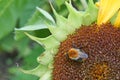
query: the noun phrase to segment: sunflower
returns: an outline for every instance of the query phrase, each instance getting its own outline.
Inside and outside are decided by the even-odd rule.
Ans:
[[[56,18],[56,22],[54,22],[53,18],[49,15],[48,19],[52,21],[54,23],[52,24],[47,24],[48,28],[51,33],[51,35],[45,38],[39,38],[26,33],[27,36],[41,44],[44,45],[45,51],[45,52],[38,57],[37,60],[40,64],[35,69],[26,71],[27,70],[21,70],[24,72],[30,74],[36,75],[40,77],[40,80],[120,80],[120,27],[120,0],[101,0],[95,4],[94,5],[93,0],[89,0],[88,7],[85,11],[78,11],[74,8],[72,7],[71,0],[68,4],[68,2],[65,3],[69,11],[68,19],[58,14],[52,6],[52,9]],[[48,14],[48,13],[39,8],[38,8],[41,13],[45,13]]]

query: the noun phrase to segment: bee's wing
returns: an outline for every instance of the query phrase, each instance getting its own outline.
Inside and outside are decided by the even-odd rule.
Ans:
[[[84,53],[86,52],[80,51],[79,54],[80,54],[80,58],[88,58],[88,54]]]

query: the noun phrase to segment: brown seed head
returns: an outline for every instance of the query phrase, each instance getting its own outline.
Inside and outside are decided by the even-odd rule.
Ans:
[[[68,36],[68,38],[64,41],[61,44],[58,52],[54,60],[55,60],[54,65],[53,76],[53,80],[120,80],[120,29],[116,28],[112,25],[108,23],[106,24],[102,24],[98,29],[98,25],[94,24],[89,26],[83,26],[79,29],[73,34]],[[82,63],[74,61],[70,59],[66,58],[67,57],[63,54],[67,52],[71,49],[71,48],[73,44],[73,41],[77,48],[81,48],[81,46],[86,46],[82,48],[89,56],[86,61]]]

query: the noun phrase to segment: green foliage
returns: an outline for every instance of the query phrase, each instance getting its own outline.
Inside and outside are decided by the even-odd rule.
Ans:
[[[23,57],[24,59],[22,64],[21,65],[23,66],[18,66],[24,69],[31,69],[37,66],[38,64],[36,60],[37,58],[40,54],[40,52],[41,54],[44,50],[41,46],[34,43],[32,50],[29,54],[30,55],[27,55]],[[9,67],[9,72],[11,75],[10,80],[38,80],[38,77],[30,75],[24,74],[25,73],[21,72],[21,69],[20,71],[18,67],[11,67],[10,69]]]
[[[15,0],[1,0],[0,3],[1,4],[0,7],[0,39],[7,35],[8,34],[14,29],[16,16],[14,16],[15,14],[11,12],[13,12],[11,4],[12,5],[14,1]]]
[[[43,53],[44,50],[42,46],[38,45],[37,43],[33,43],[33,47],[31,53],[30,51],[29,55],[25,56],[23,62],[23,68],[26,69],[31,69],[37,66],[38,65],[37,58],[41,53]]]
[[[15,34],[16,32],[16,36],[15,37],[17,40],[23,38],[24,37],[24,33],[22,32],[32,32],[36,30],[47,29],[47,26],[44,24],[49,23],[53,23],[52,22],[54,23],[53,19],[51,17],[47,12],[47,15],[46,16],[42,14],[37,10],[36,11],[25,27],[18,29],[16,27],[15,31],[16,30]],[[47,17],[53,21],[51,22],[51,21],[47,19]],[[45,13],[45,12],[44,11],[44,13]],[[27,25],[28,25],[28,26],[27,27]]]
[[[14,49],[15,51],[16,49],[19,54],[16,57],[16,59],[22,58],[23,59],[22,62],[24,66],[23,67],[27,66],[27,69],[31,68],[31,66],[33,67],[32,68],[37,65],[37,63],[36,59],[39,54],[44,50],[43,48],[39,46],[40,47],[35,47],[39,45],[34,44],[36,45],[34,45],[34,49],[38,49],[36,50],[31,49],[32,45],[29,45],[33,42],[31,41],[27,38],[23,38],[19,40],[15,41],[14,38],[14,29],[15,27],[18,28],[23,26],[27,24],[28,24],[29,19],[35,11],[37,6],[40,6],[45,9],[49,9],[48,0],[0,0],[0,54],[1,52],[3,53],[7,53],[5,52],[13,54]],[[33,80],[38,79],[34,76],[30,77],[31,76],[26,75],[19,71],[14,67],[11,67],[13,68],[9,68],[11,69],[10,73],[13,73],[14,77],[10,77],[13,78],[10,80]],[[38,30],[33,33],[35,34],[39,33],[38,32]],[[6,61],[9,61],[10,57],[9,59]],[[50,34],[49,31],[48,33]],[[32,64],[33,64],[33,65],[29,65]],[[11,63],[13,63],[12,61]],[[45,4],[47,5],[44,5]],[[32,52],[33,51],[35,52]]]
[[[13,74],[10,78],[10,80],[38,80],[39,78],[35,76],[26,74],[22,72],[19,70],[17,69],[19,68],[14,67],[12,68],[11,69],[10,67],[9,72]]]
[[[1,27],[0,35],[0,39],[1,39],[5,36],[9,34],[11,32],[12,32],[15,26],[19,27],[24,25],[28,20],[28,18],[30,18],[34,11],[37,4],[39,7],[40,0],[1,0],[0,3],[0,29]]]

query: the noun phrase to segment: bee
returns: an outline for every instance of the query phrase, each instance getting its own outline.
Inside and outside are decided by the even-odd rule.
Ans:
[[[88,54],[87,54],[83,51],[77,48],[71,48],[68,50],[69,51],[65,53],[68,57],[69,58],[72,60],[81,62],[85,61],[88,57]]]

